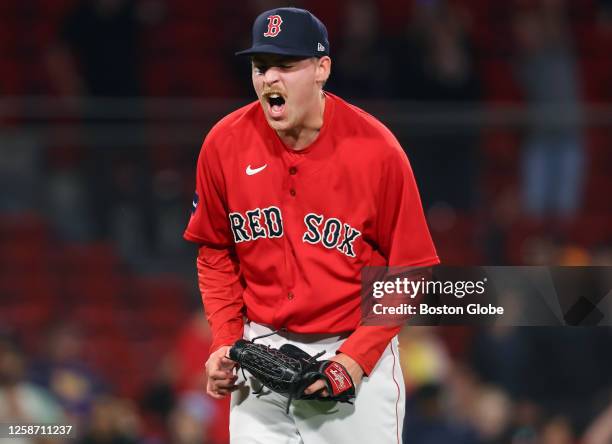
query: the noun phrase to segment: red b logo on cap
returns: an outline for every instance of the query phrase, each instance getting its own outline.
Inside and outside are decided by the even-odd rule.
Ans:
[[[275,37],[279,34],[281,30],[282,18],[278,15],[272,15],[267,18],[268,20],[268,27],[267,31],[263,35],[266,37]]]

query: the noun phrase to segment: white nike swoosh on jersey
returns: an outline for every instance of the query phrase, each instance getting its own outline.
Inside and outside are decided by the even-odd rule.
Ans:
[[[250,176],[258,173],[265,169],[267,166],[267,164],[264,164],[264,165],[258,168],[253,169],[252,170],[251,165],[248,165],[246,169],[246,174]]]

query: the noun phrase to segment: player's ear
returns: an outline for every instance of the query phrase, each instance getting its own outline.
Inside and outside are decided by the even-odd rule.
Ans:
[[[328,80],[331,70],[331,58],[328,56],[324,56],[316,59],[316,63],[315,82],[324,84]]]

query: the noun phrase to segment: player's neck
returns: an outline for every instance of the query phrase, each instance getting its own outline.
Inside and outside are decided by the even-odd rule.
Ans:
[[[304,122],[299,126],[286,131],[276,131],[280,138],[287,147],[293,150],[298,151],[304,150],[313,143],[317,138],[323,125],[325,106],[325,96],[322,91],[320,96],[317,100],[315,106],[312,107],[312,112],[305,115]]]

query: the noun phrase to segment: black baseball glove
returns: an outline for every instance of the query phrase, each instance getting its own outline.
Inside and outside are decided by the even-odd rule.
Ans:
[[[243,370],[247,370],[264,386],[288,397],[287,413],[292,399],[327,400],[352,403],[355,396],[355,388],[352,378],[344,366],[337,362],[328,360],[317,360],[324,352],[312,356],[292,344],[285,344],[278,349],[241,339],[236,342],[229,351],[229,358],[237,362]],[[319,394],[322,390],[309,395],[304,394],[304,390],[319,379],[324,381],[329,397],[324,397]]]

